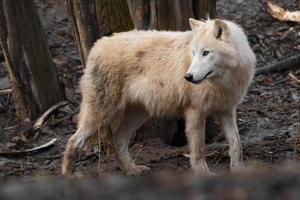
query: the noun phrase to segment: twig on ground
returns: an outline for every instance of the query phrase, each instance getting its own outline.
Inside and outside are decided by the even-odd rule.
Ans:
[[[143,149],[143,145],[139,145],[139,149],[140,148],[135,157],[133,161],[135,162],[139,155]]]
[[[0,149],[0,156],[20,156],[28,153],[37,152],[40,150],[47,148],[53,145],[57,140],[57,138],[55,138],[46,143],[37,147],[31,148],[32,149],[22,150],[18,150],[2,151]]]
[[[5,127],[3,130],[7,131],[8,130],[14,129],[19,125],[13,125],[15,126]]]
[[[299,69],[300,67],[300,55],[296,55],[298,56],[293,56],[291,57],[274,64],[269,65],[269,66],[258,68],[256,69],[255,74],[256,76],[262,74],[274,73],[278,73],[283,71],[290,70]]]
[[[212,151],[214,152],[204,155],[207,157],[212,156],[216,154],[220,154],[220,152],[218,151]]]
[[[33,126],[33,130],[36,130],[42,127],[45,121],[49,116],[49,115],[57,109],[68,104],[68,102],[67,101],[64,101],[60,102],[52,106],[40,117],[39,117]]]
[[[4,90],[0,90],[0,95],[10,94],[12,91],[12,89],[2,89]]]
[[[31,149],[25,150],[26,153],[40,150],[48,147],[53,145],[57,140],[57,138],[55,138],[46,143],[42,145]]]
[[[291,73],[288,74],[288,75],[291,79],[295,81],[299,84],[300,84],[300,79],[299,79],[294,75]]]
[[[216,151],[211,152],[213,153],[205,154],[205,157],[213,156],[215,154],[220,154],[220,152]],[[190,158],[192,156],[189,154],[185,154],[184,152],[183,156],[187,158]]]
[[[189,154],[184,153],[183,156],[187,158],[190,158],[192,156]]]

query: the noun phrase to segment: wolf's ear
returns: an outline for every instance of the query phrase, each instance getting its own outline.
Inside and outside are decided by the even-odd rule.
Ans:
[[[204,22],[205,24],[205,22],[191,18],[189,18],[189,20],[190,26],[193,32],[197,31]]]
[[[221,40],[225,42],[228,42],[229,36],[229,29],[227,23],[219,19],[216,19],[214,22],[214,37],[215,35],[216,39]]]

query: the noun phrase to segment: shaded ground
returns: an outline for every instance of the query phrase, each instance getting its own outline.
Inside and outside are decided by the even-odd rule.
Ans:
[[[75,130],[76,115],[60,121],[79,106],[80,96],[77,87],[79,79],[82,74],[82,67],[75,47],[71,29],[68,19],[66,4],[64,0],[53,0],[45,1],[39,0],[37,4],[48,36],[50,48],[61,80],[65,87],[66,95],[69,105],[58,111],[39,132],[26,131],[31,124],[30,122],[16,126],[15,114],[10,95],[0,95],[0,142],[6,140],[10,148],[25,149],[40,145],[57,136],[58,141],[54,146],[42,152],[17,158],[7,157],[9,158],[0,157],[0,175],[34,176],[39,175],[59,175],[62,155],[66,141]],[[256,77],[243,103],[238,110],[238,124],[244,148],[244,153],[247,164],[263,167],[274,167],[280,164],[297,162],[300,158],[299,136],[300,138],[300,86],[286,77],[288,72],[284,73]],[[263,66],[300,53],[300,25],[295,23],[279,22],[269,16],[265,10],[265,1],[255,0],[219,0],[217,4],[219,17],[233,20],[242,25],[258,58],[258,67]],[[142,144],[136,144],[131,148],[133,157],[137,157],[136,162],[140,164],[145,164],[152,168],[151,173],[162,172],[168,173],[185,172],[189,169],[188,159],[184,155],[187,151],[187,147],[173,147],[165,144],[157,138],[145,140]],[[228,154],[228,147],[221,136],[215,142],[207,146],[207,160],[213,170],[219,172],[227,169],[229,161]],[[98,153],[90,153],[80,158],[77,170],[86,175],[97,175]],[[101,167],[103,175],[119,174],[120,170],[113,155],[107,157],[103,155],[101,159]],[[276,1],[286,8],[293,10],[300,10],[300,4],[296,0]],[[0,54],[0,80],[4,80],[6,73],[3,58]],[[292,72],[299,77],[300,71]],[[11,136],[17,133],[16,137]]]
[[[179,176],[170,176],[158,173],[156,176],[138,177],[131,177],[113,176],[109,178],[101,180],[97,179],[83,179],[71,180],[60,179],[56,177],[26,179],[12,178],[7,181],[1,181],[0,184],[1,199],[10,200],[22,199],[23,200],[39,199],[66,200],[82,200],[99,199],[114,200],[118,199],[125,200],[138,200],[142,199],[153,200],[159,199],[170,200],[189,199],[193,200],[204,199],[246,200],[255,199],[255,200],[276,199],[298,200],[300,196],[300,175],[298,170],[291,170],[289,171],[265,171],[235,174],[227,174],[219,176],[197,177],[189,175]]]

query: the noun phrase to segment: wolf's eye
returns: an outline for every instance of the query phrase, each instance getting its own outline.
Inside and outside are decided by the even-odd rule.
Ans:
[[[203,51],[203,56],[205,56],[209,54],[209,51]]]

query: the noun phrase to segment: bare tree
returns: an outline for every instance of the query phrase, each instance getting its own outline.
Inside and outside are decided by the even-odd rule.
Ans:
[[[12,94],[16,110],[17,117],[21,120],[27,117],[33,119],[51,106],[59,101],[63,98],[63,94],[59,84],[56,69],[52,61],[42,26],[33,1],[29,0],[24,1],[20,0],[0,0],[0,42],[6,62],[7,67],[12,89]]]

